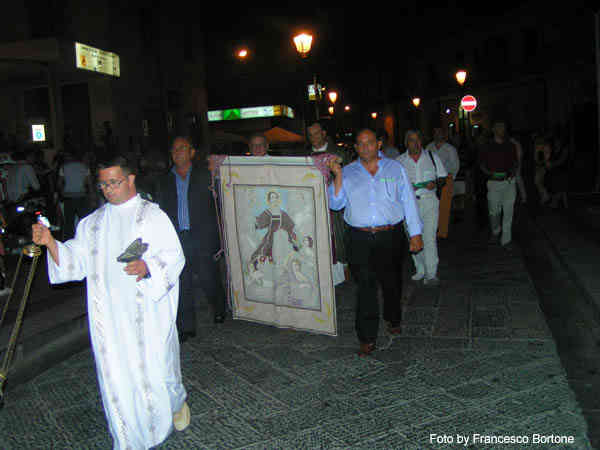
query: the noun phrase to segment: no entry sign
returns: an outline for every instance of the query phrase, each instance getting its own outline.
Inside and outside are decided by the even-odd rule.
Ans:
[[[461,107],[462,107],[464,111],[470,112],[476,109],[477,105],[477,101],[475,97],[471,95],[465,95],[461,100]]]

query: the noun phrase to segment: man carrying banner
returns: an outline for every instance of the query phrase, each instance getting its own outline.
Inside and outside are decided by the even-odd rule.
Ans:
[[[402,263],[406,249],[406,241],[403,232],[403,222],[406,221],[410,242],[410,252],[417,252],[423,249],[422,232],[422,223],[419,217],[414,191],[404,169],[400,163],[385,157],[379,150],[382,144],[372,130],[364,129],[357,134],[355,147],[359,158],[342,169],[340,164],[332,161],[329,165],[335,179],[329,187],[329,207],[334,210],[345,208],[344,219],[350,228],[348,232],[348,258],[358,282],[358,296],[356,310],[356,331],[360,343],[359,356],[369,355],[375,349],[379,326],[379,307],[377,299],[377,280],[382,284],[384,303],[384,319],[389,322],[389,333],[401,334],[402,303]]]

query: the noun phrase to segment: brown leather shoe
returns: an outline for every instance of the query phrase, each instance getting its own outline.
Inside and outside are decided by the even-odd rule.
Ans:
[[[376,344],[374,343],[361,343],[360,346],[358,353],[358,356],[362,357],[367,356],[373,352],[376,348]]]

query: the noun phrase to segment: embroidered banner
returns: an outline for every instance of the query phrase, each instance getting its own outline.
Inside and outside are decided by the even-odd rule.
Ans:
[[[332,280],[332,252],[326,182],[323,160],[316,162],[306,157],[228,157],[221,161],[218,169],[225,248],[229,264],[233,317],[277,326],[337,336],[336,321],[335,293]]]

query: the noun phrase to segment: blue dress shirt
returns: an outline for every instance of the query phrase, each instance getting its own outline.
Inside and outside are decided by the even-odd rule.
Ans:
[[[371,227],[394,224],[406,219],[406,224],[410,237],[421,234],[423,225],[419,215],[414,191],[404,168],[399,162],[387,158],[379,151],[378,170],[374,176],[369,173],[358,159],[342,168],[342,186],[336,197],[334,183],[330,184],[328,188],[330,209],[339,210],[345,207],[344,219],[351,227]]]
[[[178,213],[179,231],[188,230],[190,229],[189,209],[188,200],[189,181],[191,176],[192,167],[188,172],[184,180],[177,172],[174,166],[171,171],[175,175],[177,195]]]

